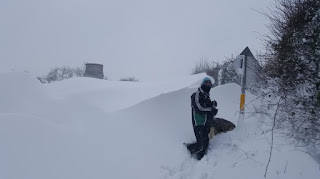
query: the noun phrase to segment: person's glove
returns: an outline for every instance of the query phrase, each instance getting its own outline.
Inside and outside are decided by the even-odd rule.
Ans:
[[[217,110],[214,106],[211,111],[211,113],[214,117],[218,112],[218,108]]]
[[[215,100],[213,101],[212,102],[213,107],[217,107],[217,103]]]

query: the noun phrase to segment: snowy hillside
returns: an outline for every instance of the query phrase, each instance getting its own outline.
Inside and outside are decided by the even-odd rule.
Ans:
[[[32,74],[22,73],[0,73],[0,80],[1,85],[0,94],[0,179],[44,179],[133,178],[147,179],[154,178],[251,178],[255,179],[264,178],[265,171],[270,151],[270,142],[271,134],[268,119],[258,115],[247,117],[236,130],[217,136],[210,141],[208,154],[200,161],[192,160],[182,143],[195,141],[191,123],[190,95],[196,91],[204,74],[197,75],[160,82],[124,82],[100,80],[88,78],[76,78],[43,85]],[[277,132],[267,178],[307,179],[320,178],[320,166],[309,155],[294,148],[293,142],[283,137]],[[238,124],[238,115],[240,87],[234,83],[214,88],[211,92],[211,98],[218,101],[218,116]],[[259,101],[253,101],[245,109],[252,112],[254,106],[259,106]],[[247,93],[247,102],[254,100],[255,96]]]

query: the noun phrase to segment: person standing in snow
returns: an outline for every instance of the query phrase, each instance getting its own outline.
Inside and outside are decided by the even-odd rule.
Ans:
[[[215,122],[213,117],[217,114],[218,110],[216,109],[217,105],[217,101],[211,101],[210,96],[210,91],[212,87],[212,81],[207,77],[203,79],[200,87],[197,92],[193,93],[191,97],[192,115],[192,121],[194,132],[196,139],[196,143],[188,144],[187,147],[190,152],[192,156],[199,160],[201,160],[206,153],[209,143],[209,138],[208,134],[210,133],[210,129]],[[208,122],[211,125],[207,125]]]

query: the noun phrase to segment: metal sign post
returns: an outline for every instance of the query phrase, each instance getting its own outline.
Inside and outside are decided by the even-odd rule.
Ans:
[[[247,66],[247,57],[248,56],[244,55],[243,62],[243,71],[241,87],[240,105],[240,114],[243,115],[244,115],[245,103],[245,96],[246,82]]]
[[[241,77],[241,86],[240,105],[240,111],[241,117],[245,118],[244,117],[245,103],[245,92],[247,88],[248,88],[257,81],[257,74],[255,74],[259,71],[260,67],[257,61],[253,55],[248,47],[246,47],[242,52],[236,59],[233,64],[234,69],[237,74],[237,75]]]
[[[249,135],[247,127],[245,123],[245,113],[244,115],[245,107],[246,89],[253,87],[256,83],[258,79],[257,77],[258,77],[257,73],[259,73],[260,68],[259,64],[253,55],[248,47],[246,47],[242,52],[236,59],[233,64],[234,69],[237,74],[237,75],[241,77],[241,85],[240,106],[240,114],[238,119],[238,123],[237,127],[239,135],[242,140],[244,136],[245,137]]]

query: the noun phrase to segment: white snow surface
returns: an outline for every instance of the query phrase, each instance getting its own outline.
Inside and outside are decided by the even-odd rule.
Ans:
[[[196,91],[205,75],[201,74],[175,79],[173,78],[163,82],[125,82],[102,80],[87,78],[76,78],[48,84],[41,84],[31,73],[22,73],[10,72],[0,74],[0,179],[41,179],[136,178],[142,179],[159,178],[183,178],[198,179],[215,178],[219,179],[246,178],[263,179],[270,152],[271,133],[270,119],[263,116],[246,114],[246,117],[234,131],[217,135],[210,141],[208,154],[200,161],[192,159],[182,143],[195,141],[191,121],[190,95]],[[275,132],[274,146],[270,163],[267,174],[267,178],[280,179],[315,179],[320,177],[320,165],[307,154],[294,147],[294,143],[280,134]],[[217,100],[219,109],[218,117],[224,118],[238,125],[240,87],[234,83],[213,88],[211,92],[211,98]],[[247,103],[246,112],[253,111],[254,106],[259,106],[259,102],[254,95],[247,93],[246,98]]]

